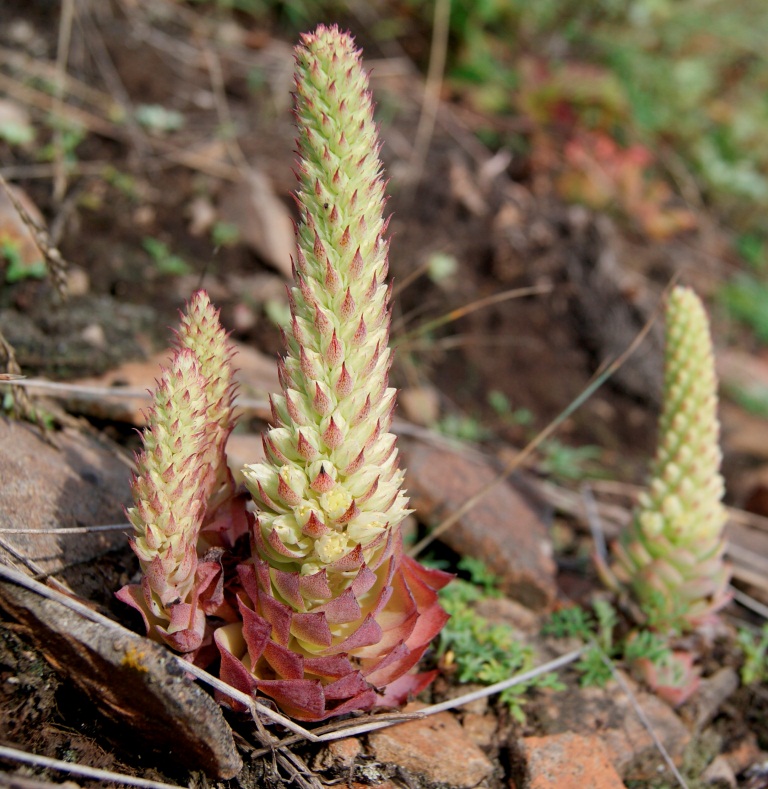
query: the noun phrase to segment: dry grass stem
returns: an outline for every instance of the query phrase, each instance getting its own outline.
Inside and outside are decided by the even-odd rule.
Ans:
[[[75,0],[62,0],[58,36],[56,63],[54,85],[54,101],[52,111],[55,116],[60,116],[64,100],[65,84],[75,9]],[[63,131],[59,128],[55,128],[53,136],[54,159],[55,173],[53,188],[53,202],[58,205],[64,198],[67,188],[67,177],[63,139]]]
[[[395,347],[399,349],[410,340],[442,326],[448,324],[479,310],[508,300],[536,295],[543,295],[551,292],[554,287],[550,284],[545,284],[511,289],[483,298],[457,308],[435,319],[428,321],[415,329],[395,339]]]
[[[0,184],[3,188],[22,222],[30,232],[36,245],[48,264],[48,270],[53,280],[59,296],[64,300],[67,296],[66,273],[68,265],[59,251],[52,242],[47,232],[34,221],[2,175],[0,175]]]
[[[768,621],[768,606],[760,602],[749,595],[730,585],[729,592],[735,602],[760,616],[764,619]]]
[[[406,186],[407,202],[411,201],[422,176],[426,159],[433,135],[440,103],[440,95],[442,87],[447,55],[449,31],[451,0],[436,0],[434,10],[432,36],[428,69],[422,106],[409,165],[409,179]]]
[[[56,770],[92,780],[112,782],[147,789],[184,789],[176,785],[126,775],[103,769],[90,767],[29,753],[15,748],[0,745],[0,758],[31,765],[40,768]]]
[[[126,530],[131,528],[129,524],[118,524],[100,525],[80,527],[70,527],[39,529],[29,528],[0,528],[0,534],[44,534],[67,535],[98,533]]]
[[[589,646],[597,649],[603,662],[609,669],[614,679],[626,694],[636,715],[648,732],[661,756],[680,786],[684,789],[688,789],[688,785],[671,758],[667,750],[625,679],[616,669],[612,661],[593,640]]]

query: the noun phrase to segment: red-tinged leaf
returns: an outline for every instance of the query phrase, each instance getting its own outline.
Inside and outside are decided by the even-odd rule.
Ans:
[[[289,642],[290,638],[291,619],[293,614],[290,608],[285,604],[278,601],[274,598],[267,594],[260,594],[259,601],[262,616],[272,625],[272,637],[275,642],[283,646],[287,646]]]
[[[348,466],[343,469],[342,473],[347,477],[357,472],[363,465],[365,461],[365,453],[362,449],[356,457]]]
[[[166,605],[172,602],[176,593],[175,588],[169,586],[165,567],[160,555],[156,554],[148,565],[145,566],[144,572],[144,576],[153,592],[157,594],[163,604]]]
[[[343,347],[337,336],[336,330],[334,328],[331,339],[325,352],[324,357],[327,364],[331,369],[335,368],[341,360],[343,356]]]
[[[237,575],[244,590],[255,606],[257,605],[260,595],[258,578],[257,577],[257,570],[253,563],[250,562],[237,565]],[[261,562],[261,560],[257,559],[255,561]]]
[[[196,572],[195,585],[199,604],[206,615],[215,615],[222,607],[224,603],[224,589],[222,568],[219,561],[203,561],[198,564]]]
[[[265,508],[273,511],[274,512],[286,512],[286,507],[275,503],[266,492],[261,482],[257,480],[258,495]]]
[[[362,673],[371,684],[381,688],[395,680],[408,670],[402,667],[403,662],[411,658],[412,652],[403,642],[396,643],[389,652],[361,660]],[[416,656],[417,661],[421,653]]]
[[[424,653],[424,649],[412,649],[394,661],[383,668],[374,670],[369,673],[363,668],[367,680],[373,685],[380,687],[384,687],[397,680],[417,665]]]
[[[220,641],[217,637],[218,631],[214,635],[214,640],[218,646],[221,659],[219,674],[221,680],[235,689],[254,697],[258,687],[257,681],[240,660],[229,651]],[[232,708],[241,711],[245,711],[244,706],[222,694],[218,698]]]
[[[205,628],[205,617],[201,609],[196,609],[194,620],[189,627],[172,632],[159,626],[157,630],[165,643],[174,650],[183,654],[192,653],[199,649],[202,645]],[[190,616],[188,612],[181,612],[179,616],[182,621],[189,622]],[[178,605],[187,607],[187,603]]]
[[[415,601],[418,609],[425,609],[430,607],[436,602],[437,598],[435,590],[421,579],[418,575],[411,573],[412,566],[405,562],[405,559],[411,557],[403,557],[402,572],[407,583],[408,588]]]
[[[230,498],[222,505],[218,507],[212,515],[212,519],[205,523],[202,532],[208,535],[216,534],[219,540],[210,540],[214,544],[222,544],[227,549],[231,549],[240,538],[249,532],[253,522],[253,515],[246,510],[246,503],[251,499],[248,494],[244,493]]]
[[[337,644],[328,649],[327,654],[331,655],[343,653],[349,653],[358,648],[372,645],[377,643],[381,640],[382,634],[381,628],[375,620],[370,616],[366,616],[362,624],[347,637]]]
[[[365,562],[362,548],[358,543],[354,549],[329,565],[330,569],[336,572],[350,572],[359,569]]]
[[[378,578],[377,574],[370,569],[365,563],[361,567],[350,588],[356,597],[359,598],[370,590],[375,584]]]
[[[336,681],[325,686],[324,690],[326,701],[332,701],[343,700],[352,698],[371,689],[370,685],[363,677],[359,671],[354,671]]]
[[[271,594],[271,569],[268,562],[260,558],[256,557],[254,560],[255,575],[260,592]]]
[[[164,607],[159,604],[154,595],[149,582],[149,579],[145,576],[141,581],[141,587],[144,604],[149,613],[163,623],[167,622]]]
[[[321,720],[328,716],[325,705],[325,698],[322,685],[318,680],[260,680],[257,685],[260,691],[274,700],[285,714],[297,720],[304,721],[312,721]]]
[[[200,634],[201,640],[205,621],[203,613],[194,605],[182,602],[170,605],[167,610],[170,620],[167,626],[168,635],[178,632],[195,628],[198,623],[201,623]]]
[[[344,440],[344,434],[338,426],[332,416],[330,421],[322,437],[324,442],[329,449],[333,450],[341,446]]]
[[[295,610],[300,611],[304,609],[304,602],[300,590],[300,576],[294,572],[288,572],[277,569],[272,569],[271,574],[272,581],[276,589],[288,604]]]
[[[387,583],[383,583],[379,592],[376,601],[370,610],[370,614],[378,619],[378,618],[389,602],[393,595],[393,587]]]
[[[369,710],[376,704],[378,696],[372,688],[368,688],[367,690],[350,699],[343,703],[337,705],[331,710],[326,713],[325,718],[347,714],[351,712]]]
[[[348,509],[334,522],[340,525],[343,525],[349,522],[360,514],[360,510],[357,505],[353,500]]]
[[[301,496],[286,483],[282,476],[278,475],[278,488],[277,492],[279,497],[286,503],[292,506],[297,506],[301,501]]]
[[[329,492],[335,487],[336,483],[335,481],[325,469],[325,465],[321,464],[320,470],[310,484],[310,487],[315,491],[322,494]]]
[[[303,596],[314,600],[329,599],[332,595],[332,591],[328,583],[326,570],[322,569],[316,573],[309,575],[299,577],[300,588]]]
[[[340,311],[341,316],[344,321],[349,321],[354,315],[356,307],[354,299],[349,288],[347,288],[344,299],[341,306]],[[363,321],[362,325],[365,325]]]
[[[352,392],[354,385],[354,381],[346,366],[346,362],[342,362],[341,370],[337,379],[334,385],[334,390],[339,399],[342,399],[348,396]]]
[[[311,613],[294,613],[291,622],[291,632],[293,636],[302,641],[318,646],[329,647],[332,642],[332,635],[325,614],[321,612],[315,612]]]
[[[316,539],[329,533],[332,530],[328,527],[319,519],[314,511],[310,512],[310,518],[302,529],[302,533]]]
[[[450,618],[437,601],[433,606],[426,610],[419,612],[420,614],[413,631],[406,642],[411,649],[423,651],[441,630]]]
[[[376,620],[382,628],[382,637],[377,644],[367,647],[359,648],[354,651],[354,657],[363,660],[363,665],[367,665],[364,661],[380,660],[397,648],[399,643],[405,644],[415,627],[419,617],[418,612],[414,611],[409,615],[397,618],[397,622],[382,622],[381,614]],[[405,650],[410,651],[406,644]],[[387,628],[387,624],[392,625]]]
[[[262,441],[264,448],[265,456],[277,465],[291,464],[286,456],[281,452],[275,442],[270,438],[268,433],[262,436]]]
[[[331,401],[324,389],[318,382],[315,382],[315,392],[313,398],[313,406],[317,413],[324,416],[330,412],[332,405]]]
[[[267,535],[267,542],[272,549],[279,554],[294,559],[303,559],[304,553],[297,551],[293,551],[284,544],[275,530],[271,529]],[[254,531],[258,533],[261,531],[258,522],[256,528]]]
[[[366,492],[362,496],[358,497],[357,502],[360,504],[367,502],[374,494],[377,491],[380,479],[378,475],[373,481]]]
[[[347,588],[340,595],[317,607],[315,611],[324,613],[328,622],[332,624],[344,624],[358,620],[362,615],[362,611],[355,595],[351,588]]]
[[[311,674],[318,677],[336,679],[343,677],[355,671],[349,659],[344,655],[336,655],[334,656],[329,656],[310,658],[305,658],[304,663],[305,674]]]
[[[150,622],[149,617],[152,615],[148,608],[141,585],[139,584],[130,584],[122,587],[115,595],[117,599],[138,611],[142,617],[146,631],[149,632],[150,626]]]
[[[415,674],[406,674],[386,686],[383,693],[377,697],[377,704],[389,707],[399,706],[405,703],[409,698],[417,695],[427,688],[437,675],[437,670]]]
[[[271,624],[261,616],[249,608],[239,600],[239,609],[243,624],[242,634],[247,648],[247,652],[252,666],[256,666],[263,653],[270,638],[272,630]]]
[[[277,676],[283,679],[294,680],[302,680],[304,675],[304,666],[303,657],[284,646],[277,644],[273,641],[269,641],[266,646],[263,655],[264,658],[275,672]]]
[[[419,579],[425,584],[435,590],[439,590],[446,586],[449,582],[455,578],[455,575],[435,568],[427,568],[411,557],[406,554],[403,557],[403,570],[409,578],[414,577]]]

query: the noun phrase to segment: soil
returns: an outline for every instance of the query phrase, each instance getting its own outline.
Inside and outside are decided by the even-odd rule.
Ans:
[[[229,16],[179,3],[90,2],[83,2],[70,44],[68,72],[83,89],[66,94],[65,105],[103,120],[92,124],[73,151],[64,200],[54,198],[55,166],[39,162],[40,151],[53,140],[45,105],[24,99],[35,80],[9,58],[0,69],[11,81],[6,97],[27,110],[38,135],[33,145],[17,148],[0,141],[0,166],[41,211],[79,287],[63,302],[51,281],[28,278],[0,290],[0,329],[25,374],[63,381],[88,378],[165,348],[178,309],[197,286],[209,289],[235,339],[272,356],[281,349],[280,333],[267,315],[284,296],[268,244],[217,245],[200,212],[212,210],[215,223],[239,173],[232,161],[232,138],[247,161],[268,180],[279,211],[293,218],[293,135],[288,99],[291,37],[243,15]],[[363,24],[347,19],[375,66],[372,86],[378,101],[393,216],[391,266],[397,294],[393,339],[399,348],[392,378],[402,388],[428,387],[438,397],[440,413],[479,427],[492,454],[521,445],[580,395],[602,364],[623,351],[650,317],[669,278],[678,272],[706,298],[731,264],[729,241],[704,212],[694,230],[664,241],[653,241],[615,219],[567,204],[517,156],[504,166],[476,140],[473,125],[482,121],[448,101],[441,107],[420,182],[414,186],[405,179],[419,117],[420,78],[408,59],[381,49]],[[115,736],[97,710],[48,664],[12,620],[0,621],[0,740],[41,754],[166,781],[207,785],[202,774],[187,775],[178,760],[172,768],[140,762],[128,736]],[[557,436],[567,446],[599,446],[601,475],[639,484],[653,448],[661,365],[659,328],[654,326],[647,341],[596,394],[562,423]],[[54,64],[59,24],[58,5],[37,2],[0,7],[0,45],[18,56]],[[723,751],[733,750],[752,730],[760,748],[768,750],[765,685],[727,698],[716,718]],[[108,103],[157,106],[180,113],[185,123],[178,132],[163,132],[109,120]],[[86,595],[98,606],[125,617],[110,601],[117,577],[135,572],[134,556],[127,549],[112,556],[97,573],[75,570],[92,580]],[[730,497],[739,504],[756,491],[751,481],[768,459],[729,449],[727,430],[724,447]],[[584,554],[578,527],[564,520],[561,590],[592,589],[595,582],[569,559]],[[433,319],[506,290],[535,287],[537,294],[497,302],[420,335],[417,329]],[[236,782],[243,787],[280,785],[269,759],[251,761]],[[321,771],[323,779],[375,783],[370,761]],[[457,269],[444,280],[414,275],[436,252],[452,257]],[[157,238],[186,263],[185,273],[167,273],[168,260],[151,257],[144,242]],[[487,750],[497,765],[493,786],[501,786],[512,769],[498,739]],[[245,753],[255,745],[245,724],[231,716]],[[100,422],[93,426],[127,442],[126,426]],[[499,732],[515,727],[504,711],[496,709]],[[494,408],[489,392],[503,393],[510,410]],[[408,46],[424,57],[430,42],[409,40]],[[179,165],[180,152],[200,154],[192,166]],[[299,750],[309,765],[319,758],[316,747]],[[715,309],[715,332],[733,333]],[[524,409],[533,415],[530,425],[512,418]],[[99,92],[90,104],[85,86]],[[223,94],[214,87],[220,69]],[[224,126],[236,129],[228,143]],[[386,779],[403,780],[391,769]]]

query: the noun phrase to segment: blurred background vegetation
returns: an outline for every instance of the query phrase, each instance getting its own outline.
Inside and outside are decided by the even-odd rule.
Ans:
[[[654,239],[665,239],[694,225],[694,212],[707,209],[727,233],[742,265],[721,288],[720,301],[731,315],[751,328],[759,342],[768,343],[768,60],[764,55],[764,35],[768,27],[768,4],[760,0],[540,0],[452,0],[441,4],[450,17],[443,98],[477,111],[476,134],[492,149],[506,148],[524,157],[536,172],[558,172],[553,185],[565,199],[610,212]],[[192,0],[191,5],[212,14],[231,15],[291,37],[319,21],[338,21],[350,28],[368,48],[373,42],[383,55],[399,47],[426,71],[433,41],[433,24],[442,0],[348,0]]]

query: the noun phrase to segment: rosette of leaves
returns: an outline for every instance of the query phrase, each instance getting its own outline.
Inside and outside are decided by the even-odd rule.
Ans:
[[[615,560],[612,570],[616,580],[630,590],[650,626],[660,630],[677,632],[691,630],[727,602],[728,569],[723,559],[725,548],[723,536],[726,514],[721,502],[724,486],[720,473],[719,424],[717,416],[717,386],[712,345],[706,313],[701,301],[691,289],[676,286],[670,294],[666,310],[666,339],[664,385],[664,403],[659,425],[658,447],[650,472],[650,485],[641,495],[631,526],[615,547]]]
[[[231,349],[217,314],[205,292],[194,293],[182,318],[172,359],[161,373],[143,435],[143,451],[136,456],[137,471],[131,484],[135,505],[126,511],[135,532],[130,543],[141,564],[142,583],[125,586],[116,595],[141,613],[149,636],[183,653],[196,653],[206,637],[206,615],[227,615],[219,556],[199,555],[203,528],[219,533],[248,530],[244,507],[235,515],[233,481],[226,465],[225,442],[233,426]]]
[[[394,437],[389,431],[397,392],[388,386],[390,317],[384,188],[369,83],[351,36],[322,25],[296,48],[295,115],[298,127],[298,248],[290,297],[291,321],[286,331],[286,354],[278,363],[282,393],[272,398],[272,426],[264,436],[265,462],[244,468],[245,481],[256,503],[252,559],[240,565],[237,602],[242,620],[217,629],[215,639],[221,654],[221,678],[245,692],[269,695],[284,712],[302,720],[316,720],[381,704],[395,704],[427,685],[433,675],[410,673],[447,618],[435,594],[452,576],[425,568],[401,552],[400,524],[408,512]]]

